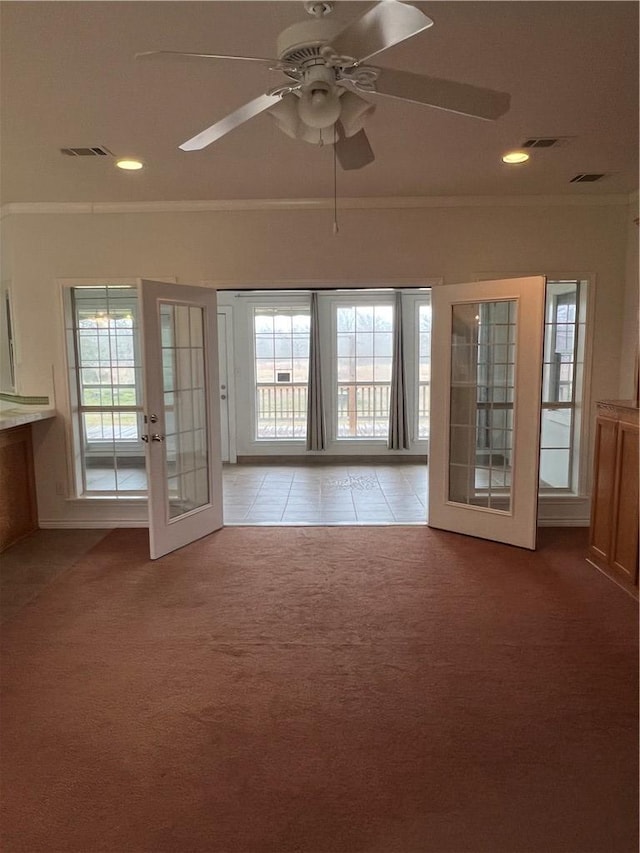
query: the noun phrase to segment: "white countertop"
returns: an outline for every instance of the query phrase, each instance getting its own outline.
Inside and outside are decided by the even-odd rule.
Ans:
[[[57,411],[52,407],[43,407],[24,405],[14,405],[6,408],[0,406],[0,430],[5,430],[14,427],[46,419],[55,417]]]

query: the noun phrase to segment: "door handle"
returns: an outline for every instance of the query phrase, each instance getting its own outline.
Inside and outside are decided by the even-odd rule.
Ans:
[[[225,400],[226,398],[226,394],[222,394],[220,398],[220,399]]]
[[[158,442],[162,442],[165,440],[165,436],[157,433],[155,433],[151,435],[151,441]]]

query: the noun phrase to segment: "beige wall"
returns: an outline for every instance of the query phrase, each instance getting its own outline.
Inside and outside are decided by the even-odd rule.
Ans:
[[[174,277],[181,283],[219,282],[223,286],[307,282],[383,284],[441,276],[445,284],[483,277],[485,273],[595,276],[595,320],[593,344],[592,400],[617,396],[628,383],[627,370],[631,334],[624,322],[624,310],[631,298],[624,280],[629,277],[627,248],[629,207],[618,200],[595,204],[534,204],[530,202],[500,206],[457,203],[451,206],[404,209],[350,209],[339,212],[340,234],[333,236],[331,210],[249,210],[149,213],[98,213],[16,214],[11,216],[12,282],[20,356],[19,373],[21,394],[47,394],[54,375],[56,399],[61,415],[54,424],[38,427],[37,442],[40,514],[45,521],[81,516],[90,511],[67,503],[56,493],[66,481],[64,422],[66,408],[64,374],[64,340],[57,278]]]

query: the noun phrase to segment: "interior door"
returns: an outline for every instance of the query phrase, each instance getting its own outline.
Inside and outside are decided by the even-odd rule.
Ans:
[[[155,559],[216,530],[223,525],[222,480],[220,445],[220,418],[218,392],[216,292],[207,288],[144,281],[140,284],[145,402],[144,416],[149,502],[150,558]]]
[[[431,423],[429,463],[429,526],[532,549],[536,548],[542,358],[545,282],[544,276],[433,287]]]

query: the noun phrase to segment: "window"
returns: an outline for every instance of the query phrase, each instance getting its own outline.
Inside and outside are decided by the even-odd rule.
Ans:
[[[540,489],[560,489],[577,491],[578,445],[579,440],[581,397],[580,378],[583,372],[586,310],[586,283],[578,281],[550,281],[547,285],[545,313],[542,420],[540,462]]]
[[[430,387],[431,369],[431,305],[430,298],[428,302],[418,304],[418,315],[417,319],[418,333],[418,371],[416,412],[417,416],[417,430],[416,434],[418,439],[424,440],[429,438]]]
[[[388,435],[393,342],[393,305],[377,303],[337,304],[335,308],[336,328],[336,437],[340,439],[367,438],[386,439]]]
[[[138,312],[137,293],[135,287],[107,285],[100,287],[72,287],[69,293],[69,344],[70,386],[77,419],[74,428],[79,451],[81,484],[79,489],[83,494],[146,493],[144,449],[140,440],[142,411],[141,366],[138,337]]]
[[[310,324],[310,308],[303,306],[283,306],[279,307],[255,307],[253,311],[253,329],[255,360],[255,437],[259,440],[281,440],[304,439],[306,435]]]

